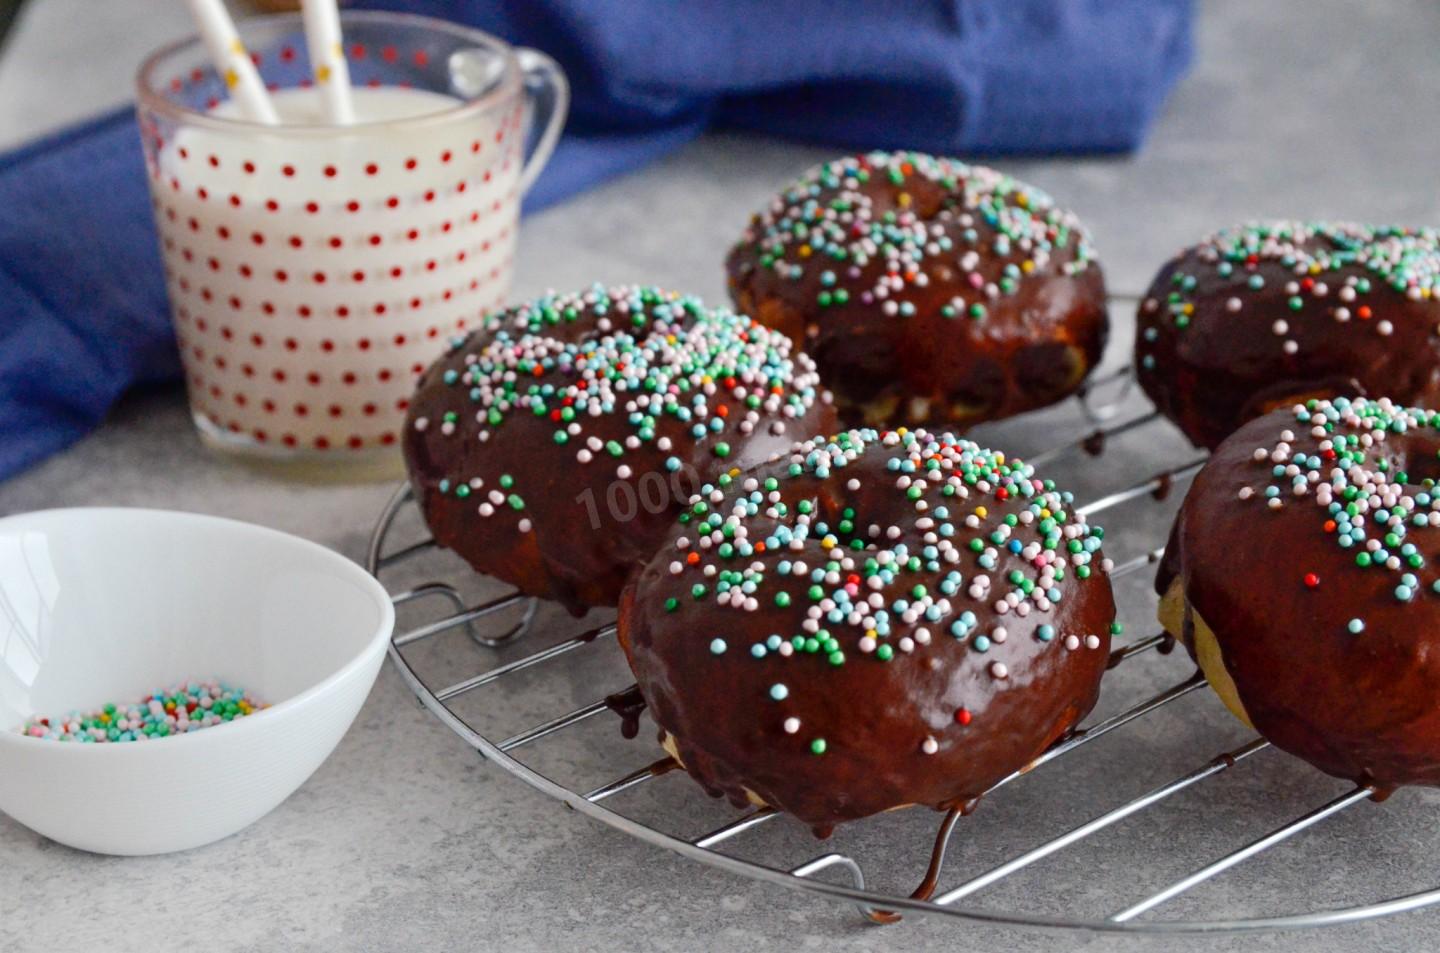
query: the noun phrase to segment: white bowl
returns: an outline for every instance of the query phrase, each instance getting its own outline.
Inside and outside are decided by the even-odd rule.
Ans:
[[[268,529],[220,518],[155,510],[98,508],[44,511],[0,519],[0,810],[34,831],[75,848],[108,854],[139,855],[190,849],[235,833],[274,809],[318,768],[348,729],[376,678],[393,626],[394,612],[385,590],[361,567],[320,545]],[[273,707],[222,725],[144,742],[87,744],[26,737],[17,730],[30,715],[57,716],[114,702],[135,702],[157,689],[214,676],[243,688]]]

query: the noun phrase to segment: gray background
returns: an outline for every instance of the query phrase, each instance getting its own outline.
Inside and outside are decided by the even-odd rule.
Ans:
[[[708,871],[575,816],[484,763],[417,707],[388,665],[357,723],[331,760],[286,804],[243,834],[187,855],[139,860],[96,858],[53,845],[0,816],[0,950],[136,949],[195,944],[252,949],[1100,949],[1161,948],[1156,941],[990,928],[922,917],[886,930],[859,925],[851,909]],[[1132,158],[998,163],[1061,197],[1092,225],[1115,291],[1137,291],[1167,254],[1218,225],[1254,216],[1343,217],[1409,223],[1440,221],[1434,184],[1440,73],[1433,65],[1440,10],[1434,3],[1216,0],[1202,6],[1197,67],[1170,102],[1145,150]],[[517,296],[593,282],[651,281],[722,298],[720,259],[751,207],[825,151],[714,135],[653,166],[527,221],[521,243]],[[389,488],[288,486],[210,458],[196,443],[178,390],[130,398],[95,436],[0,487],[0,514],[81,503],[167,506],[238,517],[318,539],[356,558]],[[997,907],[1102,916],[1345,789],[1288,758],[1269,751],[1076,851],[976,898]],[[944,881],[953,883],[1247,740],[1208,693],[1199,693],[1023,781],[961,825]],[[1164,909],[1167,914],[1276,913],[1394,895],[1436,885],[1436,797],[1408,790],[1381,807],[1365,804]],[[0,59],[0,147],[124,101],[134,65],[147,49],[187,29],[182,5],[171,0],[35,0]],[[610,645],[544,680],[523,678],[488,699],[467,699],[465,713],[502,735],[628,683]],[[1440,912],[1314,933],[1184,941],[1185,948],[1268,950],[1433,949],[1440,941]],[[838,833],[836,845],[861,857],[877,887],[907,891],[919,874],[935,818],[908,811]],[[579,787],[594,786],[655,757],[647,742],[619,742],[613,724],[597,722],[531,752],[537,766]],[[1096,465],[1066,469],[1082,497],[1131,481],[1185,451],[1171,431],[1159,426],[1117,445]],[[674,775],[611,803],[695,836],[732,816]],[[1110,712],[1188,674],[1184,658],[1147,656],[1109,678],[1102,708]],[[792,825],[778,824],[734,842],[743,855],[790,866],[825,850]],[[1113,556],[1140,551],[1161,534],[1173,501],[1107,515]],[[1023,452],[1076,433],[1073,408],[991,428],[982,436]],[[491,661],[454,637],[418,656],[435,678],[477,671]],[[1131,636],[1154,631],[1146,579],[1134,576],[1119,588]],[[1109,362],[1124,362],[1131,317],[1120,309]],[[548,633],[572,625],[547,615]]]

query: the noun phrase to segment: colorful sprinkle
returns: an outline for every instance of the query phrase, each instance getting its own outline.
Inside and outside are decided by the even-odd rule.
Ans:
[[[547,295],[525,304],[485,315],[478,331],[456,340],[426,380],[446,387],[421,392],[432,405],[449,399],[457,408],[415,417],[412,427],[432,439],[488,442],[519,417],[542,417],[552,425],[538,437],[539,447],[570,447],[577,469],[600,463],[605,474],[629,481],[662,465],[673,473],[681,467],[673,447],[678,438],[705,445],[716,459],[731,458],[740,440],[757,431],[782,436],[823,397],[813,362],[782,335],[726,308],[708,308],[699,299],[651,287],[594,287],[581,292]],[[488,519],[510,511],[526,532],[531,528],[523,489],[511,472],[495,475],[496,489],[481,490],[489,477],[467,473],[436,480],[436,491],[462,499],[479,497],[477,512]],[[464,452],[452,456],[475,466],[493,459],[485,454]],[[583,333],[557,334],[551,329],[583,319]],[[672,422],[680,437],[662,436],[661,422]],[[427,423],[439,413],[446,426],[437,434]],[[596,481],[587,473],[575,481],[583,486]]]
[[[1188,261],[1199,260],[1198,272],[1171,271],[1168,292],[1147,295],[1140,308],[1141,331],[1137,350],[1147,371],[1156,370],[1155,354],[1174,346],[1161,340],[1167,335],[1180,334],[1191,326],[1198,302],[1197,288],[1207,300],[1224,300],[1226,314],[1264,312],[1246,307],[1246,301],[1276,294],[1256,268],[1268,262],[1296,276],[1278,289],[1292,317],[1273,321],[1270,330],[1285,356],[1300,352],[1298,337],[1321,321],[1344,323],[1356,318],[1365,323],[1373,317],[1372,304],[1360,300],[1376,289],[1398,302],[1432,298],[1440,289],[1440,230],[1323,222],[1280,221],[1248,224],[1219,231],[1188,252]],[[1364,331],[1388,337],[1395,330],[1392,322],[1382,319]]]
[[[1072,213],[1059,209],[1046,193],[989,168],[912,151],[876,152],[827,162],[813,168],[752,219],[736,250],[746,249],[740,268],[768,270],[786,282],[799,282],[808,272],[817,274],[816,304],[826,308],[857,302],[883,315],[905,319],[918,313],[911,296],[924,296],[933,268],[955,269],[978,296],[989,299],[1017,293],[1021,278],[1056,262],[1064,273],[1073,274],[1089,269],[1095,257],[1086,232]],[[964,313],[977,322],[988,316],[985,303],[955,298],[939,309],[946,318]],[[913,202],[912,183],[921,183],[928,194],[940,188],[940,208],[923,213]],[[864,185],[879,175],[895,187],[894,202],[878,200]]]
[[[975,653],[973,664],[997,681],[1011,678],[1010,664],[985,655],[1028,631],[1037,636],[1026,653],[1100,648],[1101,635],[1061,637],[1052,614],[1082,586],[1106,583],[1088,570],[1110,571],[1099,550],[1105,532],[1075,513],[1074,497],[1037,475],[1031,465],[958,437],[915,431],[856,430],[794,444],[789,454],[760,469],[700,487],[689,502],[684,534],[676,538],[669,566],[677,587],[706,592],[706,606],[746,614],[766,610],[782,629],[748,645],[769,674],[777,664],[799,666],[806,692],[824,690],[826,682],[806,665],[937,665],[943,653]],[[896,501],[888,522],[874,523],[845,501],[862,486],[851,474],[862,460]],[[795,679],[780,683],[768,677],[757,689],[774,702],[791,698]],[[830,744],[845,746],[844,727],[825,724]],[[962,706],[953,715],[957,726],[969,725],[972,713]],[[916,735],[946,742],[929,725]]]
[[[135,704],[109,704],[89,712],[74,711],[63,717],[31,717],[20,727],[19,732],[33,738],[79,743],[113,743],[146,741],[195,731],[245,717],[268,707],[247,692],[215,679],[185,683],[150,694]]]

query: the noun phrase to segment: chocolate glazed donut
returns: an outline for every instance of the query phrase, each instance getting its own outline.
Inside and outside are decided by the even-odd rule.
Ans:
[[[1440,272],[1440,235],[1433,230],[1283,221],[1251,224],[1224,230],[1183,251],[1162,268],[1140,305],[1135,353],[1138,381],[1160,410],[1197,445],[1212,448],[1250,418],[1312,398],[1382,394],[1404,402],[1440,406],[1440,303],[1432,294]]]
[[[709,310],[697,299],[646,287],[595,288],[585,292],[550,296],[491,316],[424,373],[409,411],[403,444],[412,484],[434,538],[477,569],[511,583],[525,593],[557,600],[578,615],[590,606],[615,604],[628,572],[651,555],[694,487],[737,465],[751,465],[784,451],[799,435],[830,427],[832,416],[811,361],[782,336],[726,309]]]
[[[755,216],[727,258],[730,292],[739,309],[782,331],[813,356],[845,422],[853,424],[926,424],[963,428],[1045,406],[1075,392],[1101,355],[1108,329],[1104,281],[1082,225],[1041,191],[987,168],[906,151],[845,158],[815,167]]]
[[[1433,484],[1440,471],[1440,415],[1379,400],[1335,398],[1273,412],[1246,425],[1220,445],[1191,488],[1181,508],[1156,584],[1164,596],[1160,618],[1170,632],[1183,640],[1229,708],[1274,744],[1327,773],[1375,787],[1382,795],[1403,784],[1440,785],[1440,578],[1431,563],[1440,547],[1440,497]]]
[[[619,638],[666,746],[707,791],[741,804],[754,800],[790,813],[822,833],[839,822],[910,804],[966,811],[992,784],[1026,765],[1091,711],[1106,665],[1115,609],[1100,541],[1104,533],[1070,512],[1070,498],[1021,462],[948,435],[860,430],[798,444],[789,456],[744,474],[726,475],[697,495],[662,549],[629,584],[620,603]]]

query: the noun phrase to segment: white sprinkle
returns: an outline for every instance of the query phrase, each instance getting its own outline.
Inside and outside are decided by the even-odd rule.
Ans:
[[[931,736],[927,736],[925,740],[922,742],[921,749],[925,755],[934,755],[938,750],[938,742]]]
[[[801,723],[799,719],[794,717],[790,717],[785,719],[783,726],[784,731],[788,734],[795,734],[799,730]]]
[[[990,671],[993,677],[997,679],[1004,679],[1008,677],[1008,668],[1003,662],[993,662],[990,667]]]

